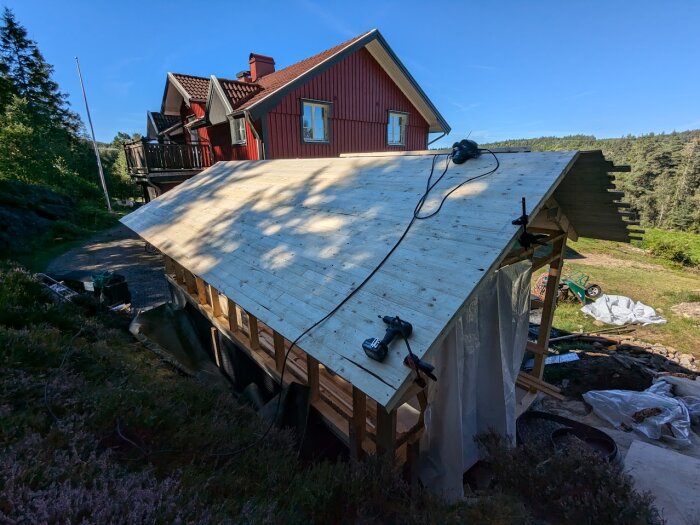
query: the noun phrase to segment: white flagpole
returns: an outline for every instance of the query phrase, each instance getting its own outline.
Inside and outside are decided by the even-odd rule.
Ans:
[[[93,146],[96,158],[100,178],[106,201],[108,211],[112,213],[112,209],[108,192],[104,176],[103,169],[99,152],[95,137],[93,125],[89,108],[78,57],[76,56],[75,58],[84,100],[91,133]]]

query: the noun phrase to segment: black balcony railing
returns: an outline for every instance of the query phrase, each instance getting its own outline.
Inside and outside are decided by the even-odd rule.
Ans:
[[[124,145],[127,167],[131,176],[148,175],[153,173],[202,170],[213,165],[212,151],[209,143],[177,144],[166,144],[138,141]]]

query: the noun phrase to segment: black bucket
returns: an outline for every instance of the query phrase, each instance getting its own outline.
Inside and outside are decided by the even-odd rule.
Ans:
[[[549,437],[549,444],[555,452],[566,453],[568,446],[573,440],[585,445],[604,459],[617,467],[621,467],[621,458],[615,441],[606,433],[591,426],[558,415],[537,411],[528,411],[517,420],[517,440],[519,444],[529,444],[523,438],[526,433],[523,428],[529,424],[535,424],[538,420],[548,422],[552,428],[548,429]]]

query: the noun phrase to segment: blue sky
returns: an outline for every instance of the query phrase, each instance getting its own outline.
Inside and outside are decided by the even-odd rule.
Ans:
[[[55,69],[55,78],[85,120],[73,56],[80,56],[98,140],[110,141],[117,131],[144,132],[146,111],[159,109],[167,71],[228,77],[245,68],[250,51],[274,56],[278,69],[372,28],[377,27],[450,124],[453,130],[445,144],[469,135],[479,142],[516,138],[582,133],[605,137],[700,128],[700,1],[588,1],[410,2],[293,0],[286,2],[160,1],[65,1],[5,0]]]

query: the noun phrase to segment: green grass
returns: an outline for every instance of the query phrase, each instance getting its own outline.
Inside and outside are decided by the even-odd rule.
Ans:
[[[671,242],[679,245],[683,247],[685,252],[692,258],[696,265],[700,264],[700,235],[698,234],[683,232],[675,232],[657,229],[647,229],[642,240],[639,244],[641,248],[650,249],[656,244],[663,242]]]
[[[699,322],[680,317],[672,312],[671,306],[679,303],[700,301],[700,271],[677,264],[651,254],[640,248],[620,243],[587,239],[569,243],[570,249],[590,258],[593,264],[584,264],[585,260],[569,257],[565,263],[563,275],[579,269],[590,276],[590,281],[602,286],[604,293],[624,295],[643,302],[653,307],[668,320],[668,324],[637,328],[636,337],[674,347],[685,352],[700,355],[700,331]],[[577,302],[561,302],[557,309],[554,321],[556,327],[571,331],[589,331],[602,328],[593,324],[593,319],[580,312],[581,305]],[[667,238],[673,240],[680,239],[691,248],[694,255],[700,247],[700,235],[653,230],[648,233],[651,239]],[[642,243],[653,243],[645,238]]]

